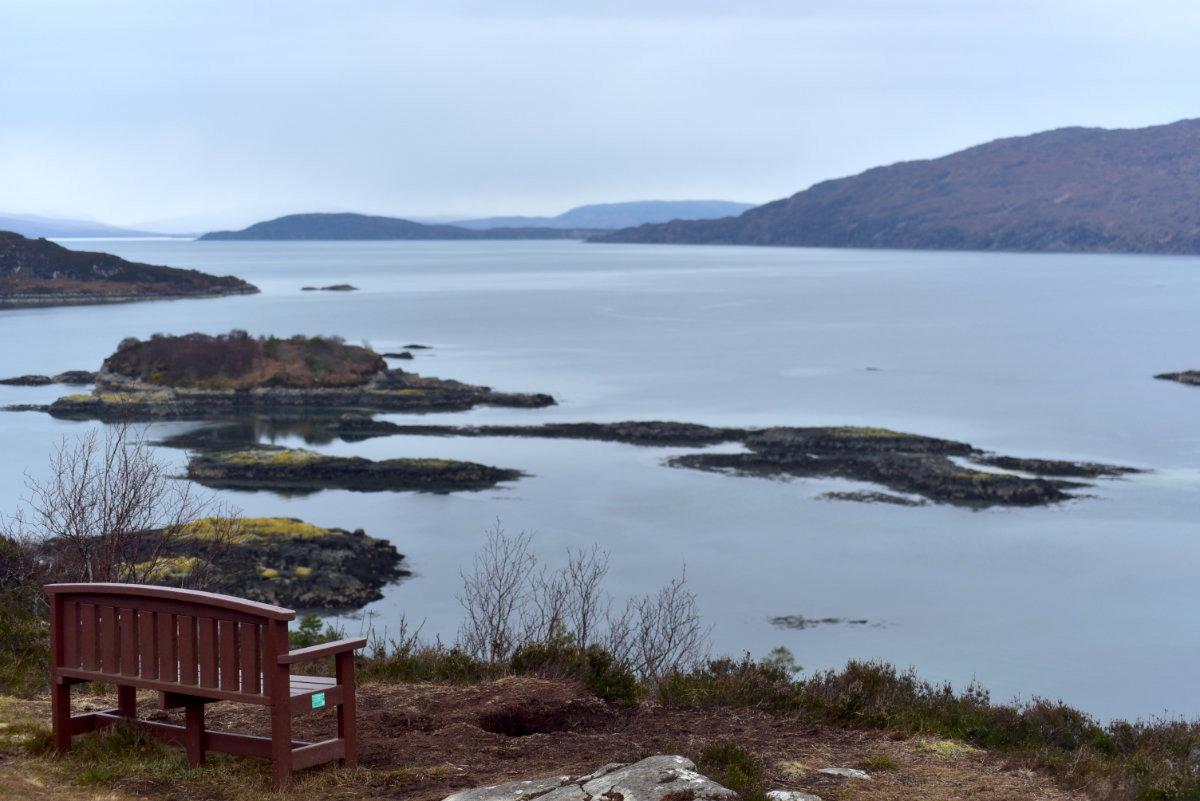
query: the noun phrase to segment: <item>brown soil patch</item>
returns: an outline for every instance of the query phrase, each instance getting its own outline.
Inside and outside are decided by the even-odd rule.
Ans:
[[[359,688],[360,770],[356,772],[319,768],[298,776],[297,786],[285,797],[335,799],[397,799],[435,801],[463,788],[550,775],[586,773],[607,762],[625,762],[660,753],[696,754],[713,742],[734,742],[756,754],[768,769],[768,789],[791,789],[817,793],[826,801],[890,801],[979,799],[983,801],[1068,801],[1085,797],[1059,789],[1048,777],[1007,764],[1003,759],[959,744],[874,731],[854,731],[811,725],[759,711],[742,709],[682,710],[646,701],[635,709],[609,708],[570,683],[526,678],[508,678],[472,686],[417,684],[371,684]],[[208,721],[212,728],[267,733],[267,719],[262,708],[220,703],[209,708]],[[327,709],[299,719],[295,735],[302,738],[326,738],[333,730],[332,714]],[[134,795],[199,801],[220,796],[205,793],[203,787],[162,787],[150,792],[143,784]],[[65,788],[62,793],[16,795],[23,801],[125,798],[119,785],[111,797]],[[825,767],[853,767],[869,770],[872,781],[839,779],[817,772]],[[0,762],[0,782],[20,771],[22,758]],[[141,716],[165,714],[155,711],[156,697],[150,693],[141,699]],[[103,706],[103,699],[80,698],[79,708]],[[266,788],[266,765],[259,771]]]

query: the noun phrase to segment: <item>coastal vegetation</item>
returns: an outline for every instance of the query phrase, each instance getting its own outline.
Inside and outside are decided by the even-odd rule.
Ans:
[[[0,307],[31,306],[119,302],[124,301],[217,296],[256,293],[258,288],[234,276],[217,277],[197,271],[130,262],[111,254],[71,250],[44,239],[30,239],[8,231],[0,231]]]
[[[368,536],[364,531],[320,527],[295,518],[207,518],[194,521],[184,526],[178,536],[159,558],[183,563],[178,575],[155,583],[183,584],[190,564],[212,562],[205,589],[291,608],[330,611],[357,609],[382,597],[382,587],[410,574],[403,566],[403,557],[390,542]]]
[[[495,392],[488,387],[423,376],[388,367],[383,357],[365,346],[351,345],[336,337],[255,337],[237,330],[221,335],[191,334],[179,336],[155,335],[146,340],[127,338],[103,363],[90,394],[79,393],[58,398],[47,410],[61,418],[114,420],[203,419],[241,412],[326,414],[349,411],[456,411],[484,405],[536,408],[554,404],[550,395]]]
[[[381,357],[364,347],[352,345],[333,337],[252,337],[243,330],[221,335],[154,336],[146,340],[125,339],[103,363],[102,370],[105,374],[134,380],[154,386],[181,389],[234,390],[267,387],[283,387],[296,389],[361,386],[387,367]]]
[[[290,797],[348,799],[407,797],[440,798],[461,787],[513,778],[513,754],[521,758],[519,778],[579,763],[627,762],[655,753],[687,753],[701,771],[752,800],[779,786],[828,798],[907,797],[949,798],[942,785],[976,788],[978,798],[1068,798],[1075,791],[1105,801],[1195,799],[1200,783],[1191,755],[1200,750],[1200,724],[1171,720],[1101,722],[1061,702],[1042,699],[998,704],[977,684],[958,689],[879,662],[850,661],[843,669],[807,672],[782,648],[761,659],[706,656],[704,627],[685,578],[670,583],[662,591],[616,605],[604,589],[608,558],[600,549],[568,553],[567,565],[548,570],[533,556],[528,535],[508,535],[497,526],[462,581],[463,629],[454,645],[425,641],[400,618],[390,635],[370,630],[371,645],[357,660],[363,766],[351,775],[326,770],[303,775]],[[65,798],[75,789],[218,801],[268,798],[268,771],[253,761],[218,756],[204,768],[186,768],[183,755],[123,727],[86,736],[64,760],[48,760],[44,672],[27,672],[24,686],[4,670],[2,691],[25,699],[0,697],[0,770],[18,769]],[[308,616],[293,634],[294,647],[313,645],[345,633]],[[24,651],[45,657],[45,623],[34,623],[22,634]],[[0,657],[11,665],[17,650],[14,636],[0,639]],[[870,776],[869,795],[855,793],[852,776]],[[289,530],[289,523],[262,522],[263,531]],[[237,711],[213,709],[213,724]],[[198,524],[192,534],[206,538],[209,521]],[[38,619],[29,607],[17,607],[29,621]],[[447,764],[470,766],[466,771],[444,769]],[[302,729],[325,723],[305,720]]]

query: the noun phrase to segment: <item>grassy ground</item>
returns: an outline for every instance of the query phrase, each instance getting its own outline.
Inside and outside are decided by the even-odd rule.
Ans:
[[[1025,799],[1067,800],[1083,797],[1061,789],[1049,778],[963,743],[934,737],[813,725],[761,709],[708,709],[672,706],[648,698],[632,707],[611,707],[572,682],[511,677],[473,684],[368,684],[360,688],[360,770],[319,768],[297,774],[297,783],[282,799],[436,801],[460,788],[560,773],[587,772],[606,762],[631,760],[656,753],[683,753],[751,798],[768,789],[794,789],[817,793],[828,801],[882,800]],[[188,769],[180,752],[132,731],[100,732],[76,738],[74,750],[61,759],[46,751],[49,707],[45,698],[0,700],[0,786],[13,801],[155,798],[170,801],[264,801],[272,797],[266,763],[215,754],[203,768]],[[267,721],[259,708],[222,703],[209,709],[212,727],[263,733]],[[298,736],[327,737],[333,721],[319,712],[298,722]],[[818,773],[823,767],[856,767],[872,773],[871,781],[838,779]],[[79,695],[76,712],[109,705],[111,697]],[[156,714],[153,693],[140,698],[140,715]]]

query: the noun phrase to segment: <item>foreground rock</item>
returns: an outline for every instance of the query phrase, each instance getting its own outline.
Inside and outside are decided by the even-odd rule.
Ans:
[[[490,489],[500,482],[516,480],[523,475],[518,471],[453,460],[408,458],[374,461],[359,457],[334,457],[298,449],[261,447],[257,449],[196,454],[188,461],[187,474],[190,479],[208,487],[238,489],[268,489],[288,493],[301,493],[327,489],[343,489],[357,491],[417,491],[441,493],[456,491]]]
[[[537,426],[485,426],[403,425],[351,414],[317,425],[323,436],[334,435],[348,441],[391,435],[566,438],[617,442],[642,446],[693,447],[733,442],[744,444],[746,453],[689,453],[667,459],[669,466],[768,478],[795,477],[847,479],[881,485],[902,495],[868,492],[841,492],[824,495],[832,499],[920,506],[920,501],[903,495],[917,496],[930,501],[970,507],[1044,505],[1074,498],[1068,491],[1090,486],[1070,479],[1110,478],[1141,472],[1133,468],[1092,463],[1001,456],[978,449],[966,443],[869,427],[780,427],[764,429],[717,428],[694,424],[658,421],[603,423],[562,423]],[[988,466],[1018,473],[987,470]]]
[[[130,262],[111,254],[70,250],[46,239],[29,239],[12,232],[0,231],[0,307],[41,306],[119,302],[143,300],[208,297],[257,293],[256,287],[234,276],[213,276],[197,271]]]
[[[695,771],[695,764],[681,756],[651,756],[631,764],[609,764],[586,776],[558,776],[509,783],[461,791],[447,797],[444,801],[531,801],[536,798],[544,801],[686,801],[737,801],[737,794]]]
[[[165,559],[157,580],[175,584],[199,565],[207,565],[207,589],[286,607],[305,610],[354,610],[382,597],[383,586],[411,573],[402,567],[403,557],[390,542],[367,536],[361,529],[352,532],[336,528],[322,528],[293,518],[210,518],[186,525],[178,537],[171,538],[161,550]],[[147,549],[154,548],[162,539],[150,535],[145,541]]]
[[[1200,385],[1200,370],[1189,370],[1185,371],[1157,374],[1156,379],[1173,381],[1187,385]]]
[[[346,344],[339,339],[317,337],[253,338],[240,331],[225,335],[158,336],[146,341],[129,338],[104,362],[91,393],[66,396],[52,403],[49,413],[60,418],[114,420],[201,419],[247,413],[304,415],[372,411],[432,412],[466,410],[478,405],[536,408],[555,404],[547,394],[500,393],[487,387],[423,376],[388,367],[383,358],[367,348]]]

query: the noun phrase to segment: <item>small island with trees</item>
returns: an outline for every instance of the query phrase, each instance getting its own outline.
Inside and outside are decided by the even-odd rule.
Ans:
[[[388,367],[383,357],[366,346],[351,345],[336,337],[253,337],[242,330],[216,336],[196,333],[180,336],[156,335],[144,341],[129,337],[103,362],[91,393],[65,396],[48,407],[51,414],[61,418],[114,420],[207,419],[216,416],[243,413],[275,414],[282,413],[326,414],[346,412],[399,411],[412,412],[461,411],[480,405],[532,408],[554,405],[554,398],[547,394],[507,393],[451,380],[427,377]]]

